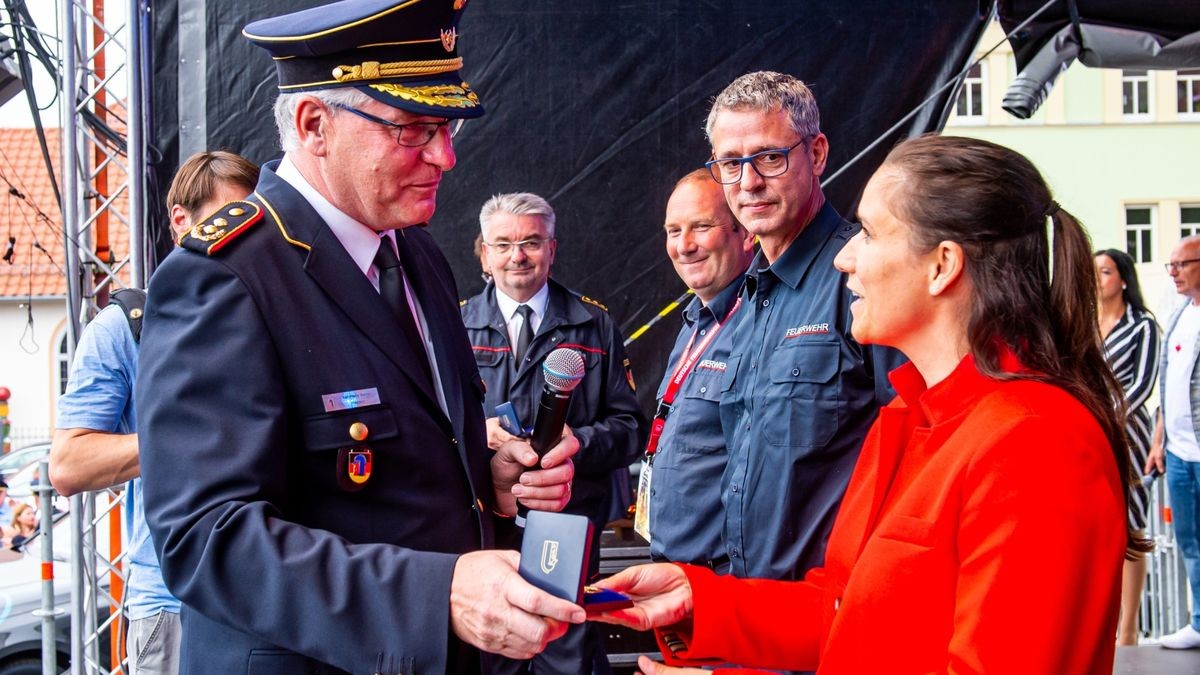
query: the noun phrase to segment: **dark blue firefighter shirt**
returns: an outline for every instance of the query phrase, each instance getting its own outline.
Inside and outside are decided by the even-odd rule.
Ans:
[[[704,350],[691,373],[682,384],[669,414],[654,457],[650,501],[651,527],[651,554],[656,560],[722,565],[726,558],[722,537],[723,518],[719,492],[726,461],[726,443],[721,426],[719,406],[722,378],[727,371],[735,326],[744,311],[743,307],[732,315]],[[683,324],[671,353],[657,397],[661,401],[690,339],[695,335],[694,346],[700,344],[710,330],[727,316],[740,294],[745,276],[740,275],[705,306],[695,297],[683,312]]]
[[[885,373],[904,358],[892,349],[865,349],[850,337],[850,292],[845,288],[846,276],[833,268],[834,257],[859,228],[843,219],[828,203],[770,267],[761,251],[751,264],[731,354],[721,385],[721,420],[729,452],[721,485],[724,510],[724,540],[734,576],[782,579],[800,578],[809,569],[823,564],[825,544],[866,433],[878,411],[893,395]]]

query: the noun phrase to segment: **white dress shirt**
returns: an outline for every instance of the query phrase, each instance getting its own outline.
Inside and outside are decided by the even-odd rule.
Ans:
[[[373,262],[379,248],[381,238],[395,250],[395,230],[378,232],[347,215],[331,203],[308,182],[285,154],[274,173],[299,192],[325,222],[359,269],[365,275],[377,292],[379,291],[379,274]],[[448,414],[448,408],[435,354],[435,349],[424,314],[405,273],[403,277],[406,297],[413,314],[425,348],[425,355],[429,362],[439,406]]]
[[[521,303],[511,298],[497,287],[496,292],[497,305],[506,323],[510,344],[515,347],[524,319],[516,310],[522,304],[529,306],[532,311],[530,318],[532,332],[535,336],[545,315],[548,299],[548,284],[544,284],[527,302]]]

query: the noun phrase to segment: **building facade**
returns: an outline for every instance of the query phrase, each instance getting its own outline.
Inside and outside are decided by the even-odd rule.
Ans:
[[[1017,73],[1012,51],[995,21],[982,38],[977,56],[999,43],[999,47],[971,69],[944,133],[990,140],[1022,152],[1034,162],[1049,182],[1059,203],[1082,220],[1096,247],[1126,249],[1135,260],[1148,304],[1162,319],[1179,300],[1163,266],[1181,236],[1200,233],[1200,70],[1167,71],[1092,69],[1076,63],[1061,75],[1041,108],[1028,120],[1020,120],[1001,109],[1001,100]]]

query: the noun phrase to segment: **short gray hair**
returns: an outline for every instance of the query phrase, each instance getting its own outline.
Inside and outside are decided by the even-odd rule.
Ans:
[[[291,152],[299,149],[299,139],[295,126],[295,115],[300,99],[305,96],[310,96],[319,100],[335,115],[341,112],[337,106],[362,107],[369,104],[373,99],[362,92],[352,87],[328,89],[306,92],[287,92],[279,94],[274,105],[274,115],[281,148],[284,152]]]
[[[492,217],[497,213],[506,213],[514,215],[530,215],[539,217],[546,228],[550,238],[554,238],[556,218],[554,210],[544,198],[532,193],[505,193],[492,196],[482,207],[479,218],[481,233],[486,242],[488,238],[488,230]]]
[[[805,83],[791,75],[770,71],[757,71],[740,76],[714,98],[705,126],[706,137],[711,141],[711,135],[718,113],[723,110],[772,112],[778,110],[786,111],[792,129],[803,137],[814,137],[820,133],[819,110],[813,93]]]

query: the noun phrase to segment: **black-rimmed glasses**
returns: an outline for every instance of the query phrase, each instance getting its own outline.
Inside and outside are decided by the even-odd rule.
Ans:
[[[749,163],[762,179],[775,177],[786,173],[789,167],[789,156],[790,152],[807,141],[810,137],[806,136],[789,148],[768,149],[743,157],[715,159],[704,163],[714,180],[722,184],[734,184],[740,182],[742,178],[744,166]]]
[[[462,128],[464,120],[460,118],[443,120],[439,122],[425,122],[397,123],[375,116],[353,107],[334,103],[334,107],[354,114],[364,119],[387,127],[396,131],[396,141],[400,146],[409,147],[418,147],[427,144],[438,132],[441,128],[446,127],[452,139]]]
[[[1172,261],[1163,265],[1168,274],[1176,270],[1183,270],[1189,263],[1200,262],[1200,258],[1196,259],[1189,259],[1177,261]]]

